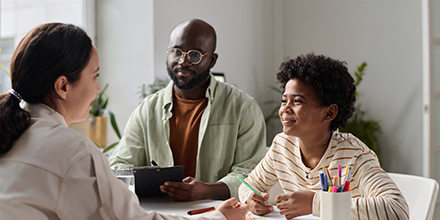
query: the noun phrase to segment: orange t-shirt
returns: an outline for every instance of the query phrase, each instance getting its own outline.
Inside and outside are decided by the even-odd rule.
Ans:
[[[201,118],[209,100],[205,97],[197,100],[188,100],[180,98],[174,91],[173,102],[172,116],[169,122],[170,124],[170,145],[173,153],[174,165],[185,165],[184,173],[184,177],[190,176],[195,177],[196,163],[198,147],[198,136]]]

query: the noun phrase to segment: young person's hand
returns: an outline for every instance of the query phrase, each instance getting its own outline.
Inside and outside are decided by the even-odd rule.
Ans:
[[[249,206],[240,202],[239,204],[236,198],[230,198],[224,202],[219,206],[217,210],[219,210],[225,216],[227,220],[243,220],[246,218],[246,214],[249,210]]]
[[[295,192],[286,194],[278,195],[276,198],[277,207],[280,211],[280,215],[285,215],[286,219],[290,219],[299,216],[310,214],[312,213],[312,207],[313,199],[315,192],[307,190],[300,190]]]
[[[160,188],[162,192],[168,194],[169,197],[175,201],[193,201],[205,199],[226,199],[230,197],[229,187],[223,182],[211,183],[206,183],[189,176],[179,182],[165,182],[164,185],[161,185]]]
[[[267,201],[257,194],[253,193],[251,195],[246,202],[249,206],[250,210],[253,214],[260,215],[264,215],[273,212],[274,210],[272,206],[267,204]],[[262,193],[263,196],[268,200],[270,195],[267,193]]]

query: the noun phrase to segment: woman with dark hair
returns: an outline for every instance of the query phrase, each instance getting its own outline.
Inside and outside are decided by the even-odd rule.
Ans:
[[[130,191],[122,181],[118,180],[110,168],[107,159],[92,142],[67,126],[72,122],[83,120],[88,117],[92,102],[101,88],[98,81],[99,61],[97,51],[93,46],[91,40],[82,29],[73,25],[57,23],[51,23],[38,26],[28,33],[21,41],[14,52],[11,62],[11,72],[12,88],[9,93],[0,95],[0,219],[187,219],[188,217],[147,212],[139,205],[137,197]],[[225,202],[214,212],[192,217],[196,219],[244,219],[248,209],[246,205],[234,205],[238,201],[234,198]]]
[[[251,173],[246,180],[249,184],[263,192],[268,192],[278,181],[285,194],[276,196],[277,207],[282,215],[288,219],[303,215],[312,214],[319,217],[321,205],[320,192],[322,188],[319,174],[323,167],[329,170],[325,172],[333,177],[338,176],[339,164],[344,169],[350,169],[347,179],[346,190],[350,187],[352,199],[351,212],[351,219],[409,219],[409,208],[401,192],[385,171],[381,168],[375,153],[357,138],[350,133],[339,133],[338,128],[343,127],[354,112],[355,90],[354,81],[344,63],[321,55],[306,54],[293,59],[289,59],[282,63],[276,77],[282,85],[283,92],[279,114],[280,119],[283,125],[283,133],[278,134],[274,139],[271,147],[265,157]],[[268,206],[266,201],[241,184],[239,191],[240,200],[247,203],[253,213],[262,215],[273,211],[273,206]],[[346,181],[342,181],[336,184],[342,189],[342,183]],[[263,193],[264,197],[269,198],[269,194]],[[345,171],[341,174],[345,179]]]

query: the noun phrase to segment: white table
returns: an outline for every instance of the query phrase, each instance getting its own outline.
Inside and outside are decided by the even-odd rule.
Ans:
[[[153,197],[151,198],[144,198],[140,200],[140,204],[142,208],[143,208],[147,211],[156,211],[162,213],[166,213],[182,215],[187,215],[188,211],[196,209],[207,208],[213,206],[216,208],[224,201],[220,200],[203,200],[188,202],[175,202],[168,197]]]
[[[142,208],[143,208],[147,211],[156,211],[162,213],[166,213],[182,215],[186,215],[189,210],[199,209],[203,208],[207,208],[213,206],[216,208],[224,201],[220,200],[203,200],[188,202],[175,202],[167,197],[156,197],[152,198],[144,198],[140,200],[140,204]],[[281,219],[285,220],[285,217],[280,215],[277,213],[270,213],[270,214],[263,216],[266,220],[275,219]],[[321,218],[310,215],[306,215],[308,216],[302,216],[293,219],[295,220],[319,220]],[[277,211],[276,207],[273,208]]]

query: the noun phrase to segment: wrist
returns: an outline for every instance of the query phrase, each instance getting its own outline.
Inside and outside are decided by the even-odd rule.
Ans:
[[[217,182],[215,183],[206,183],[207,188],[206,186],[207,191],[205,195],[207,195],[207,198],[205,199],[219,199],[224,200],[230,198],[230,194],[228,186],[225,183],[221,182]]]

